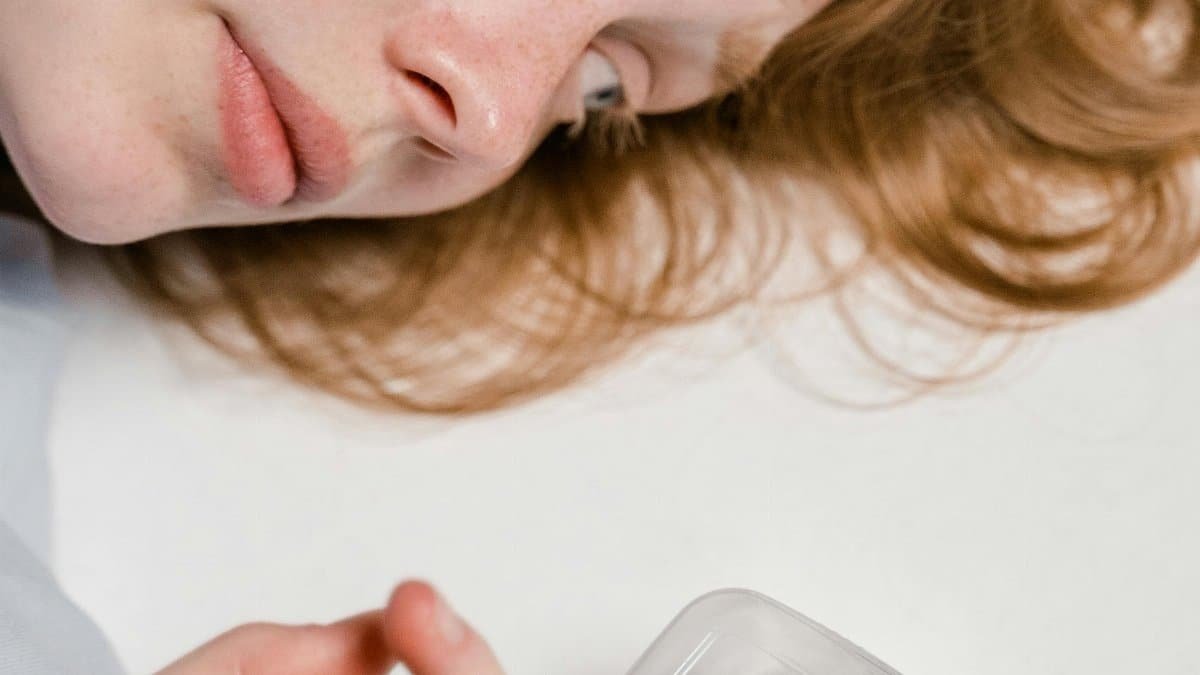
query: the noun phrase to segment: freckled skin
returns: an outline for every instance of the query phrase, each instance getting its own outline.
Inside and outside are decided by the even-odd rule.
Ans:
[[[611,60],[625,83],[631,104],[644,114],[680,110],[716,94],[714,71],[722,45],[735,30],[763,53],[831,0],[376,0],[357,2],[313,0],[11,0],[0,5],[0,134],[27,186],[54,223],[73,237],[114,244],[190,227],[281,222],[331,216],[365,217],[415,215],[451,209],[495,188],[513,175],[554,125],[573,121],[581,107],[580,65],[589,49]],[[324,116],[339,133],[310,138],[286,128],[300,186],[324,185],[326,194],[281,201],[281,168],[245,151],[256,142],[264,154],[282,153],[277,135],[266,134],[231,150],[230,135],[247,131],[221,112],[253,98],[230,100],[221,69],[225,21],[261,51],[262,58],[293,91],[269,93],[276,107],[301,98],[313,104],[291,114]],[[258,187],[237,184],[253,173],[230,171],[229,157],[263,172]],[[345,172],[344,180],[322,181],[332,172]],[[346,165],[323,160],[340,153]]]

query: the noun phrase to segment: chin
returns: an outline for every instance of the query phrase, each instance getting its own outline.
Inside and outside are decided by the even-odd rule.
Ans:
[[[80,202],[66,208],[57,208],[53,205],[41,207],[43,213],[52,225],[73,239],[89,244],[109,246],[128,244],[148,239],[181,228],[174,221],[140,213],[132,213],[126,208],[116,209],[92,208]]]
[[[116,148],[92,147],[73,147],[70,152],[52,152],[52,146],[38,144],[39,153],[26,156],[16,151],[13,158],[24,183],[43,214],[52,225],[71,237],[86,243],[105,245],[120,245],[142,240],[184,227],[190,197],[184,180],[169,162],[155,162],[153,157],[144,157],[134,154],[135,160],[108,152]]]
[[[49,190],[33,189],[34,197],[47,220],[58,229],[73,238],[86,243],[101,245],[118,245],[132,243],[182,228],[177,207],[151,189],[131,195],[126,191],[116,191],[107,194],[97,193],[95,183],[82,190],[66,188],[60,184]]]

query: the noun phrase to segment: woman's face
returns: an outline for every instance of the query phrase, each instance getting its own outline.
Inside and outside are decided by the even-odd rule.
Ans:
[[[176,230],[212,225],[268,223],[336,216],[369,217],[415,215],[446,210],[486,193],[510,178],[555,125],[576,121],[586,109],[621,107],[644,114],[682,110],[708,99],[760,62],[780,40],[831,0],[10,0],[0,4],[0,131],[8,151],[35,198],[54,224],[82,240],[118,244]]]

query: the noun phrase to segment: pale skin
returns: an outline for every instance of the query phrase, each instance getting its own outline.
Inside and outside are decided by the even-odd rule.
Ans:
[[[434,589],[424,582],[406,582],[395,589],[383,609],[362,613],[328,625],[287,626],[263,623],[245,625],[228,632],[183,657],[155,675],[388,675],[397,664],[402,664],[415,675],[503,675],[504,671],[490,648],[475,630],[458,617]]]
[[[687,109],[716,95],[728,83],[719,59],[733,43],[742,58],[736,70],[750,72],[780,40],[827,6],[830,0],[90,0],[7,0],[0,4],[0,135],[26,186],[53,225],[83,241],[115,245],[196,227],[269,224],[329,217],[395,217],[445,211],[486,193],[508,180],[556,126],[571,123],[594,104],[611,105],[618,86],[620,106],[647,115]],[[401,662],[418,675],[491,675],[503,672],[481,638],[439,606],[436,593],[423,583],[400,585],[386,607],[326,626],[291,627],[254,624],[224,634],[161,671],[161,675],[224,673],[243,675],[382,675]],[[233,36],[264,70],[266,62],[339,130],[344,178],[321,200],[293,198],[266,205],[247,203],[229,159],[228,83],[222,80],[221,41]]]

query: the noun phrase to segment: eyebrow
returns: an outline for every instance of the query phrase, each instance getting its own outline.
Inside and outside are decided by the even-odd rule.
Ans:
[[[720,38],[718,59],[713,76],[714,90],[719,94],[727,93],[737,89],[758,74],[764,64],[769,47],[764,41],[750,31],[743,28],[730,30]]]

